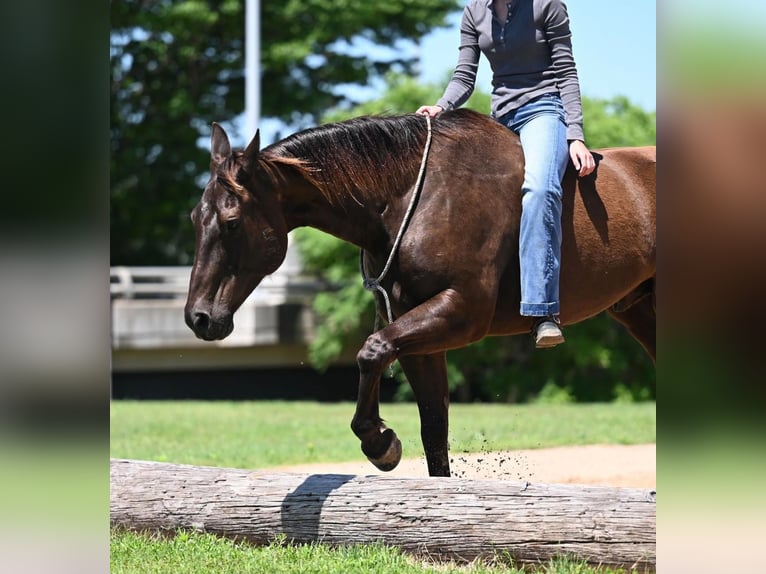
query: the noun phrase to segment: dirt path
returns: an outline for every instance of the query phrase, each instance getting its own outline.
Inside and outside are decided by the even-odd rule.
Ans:
[[[526,480],[530,482],[587,484],[654,489],[656,485],[656,444],[626,446],[618,445],[596,445],[543,449],[462,454],[457,452],[452,455],[451,469],[454,476],[465,478],[484,478],[506,480]],[[389,473],[382,473],[365,461],[341,463],[311,464],[273,468],[269,470],[308,473],[331,473],[364,475],[385,474],[401,477],[426,477],[427,473],[425,458],[403,460],[395,470]]]

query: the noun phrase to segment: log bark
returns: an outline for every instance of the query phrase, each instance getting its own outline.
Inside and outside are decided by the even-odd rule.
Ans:
[[[558,555],[569,555],[590,563],[653,570],[656,562],[656,495],[654,491],[611,487],[523,483],[507,481],[448,478],[426,478],[422,479],[332,474],[316,475],[257,472],[247,470],[112,459],[110,511],[112,527],[143,531],[170,531],[189,528],[266,545],[282,534],[296,543],[320,542],[336,546],[380,542],[410,552],[442,559],[465,560],[511,557],[515,563],[540,563]]]

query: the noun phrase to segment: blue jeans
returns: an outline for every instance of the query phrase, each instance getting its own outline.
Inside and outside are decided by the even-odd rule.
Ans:
[[[501,123],[519,135],[525,158],[525,173],[522,188],[522,210],[519,247],[521,286],[520,314],[526,316],[540,316],[557,315],[559,311],[559,285],[561,250],[562,181],[569,157],[564,111],[560,97],[555,94],[546,94],[497,119]]]

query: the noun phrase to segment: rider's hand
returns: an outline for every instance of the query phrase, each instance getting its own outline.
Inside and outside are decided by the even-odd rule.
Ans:
[[[427,105],[419,107],[416,113],[418,114],[427,115],[431,117],[435,117],[438,114],[444,111],[442,107],[438,105]]]
[[[578,175],[582,177],[592,173],[595,168],[595,161],[592,155],[583,142],[579,140],[572,140],[569,146],[569,151],[572,162],[578,171]]]

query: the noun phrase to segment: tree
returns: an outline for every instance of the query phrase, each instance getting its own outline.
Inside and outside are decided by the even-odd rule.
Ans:
[[[268,113],[297,125],[307,114],[312,122],[326,110],[340,105],[357,103],[349,95],[348,85],[367,86],[392,71],[410,75],[418,60],[409,48],[435,27],[444,26],[446,16],[461,7],[462,2],[455,0],[401,0],[397,2],[381,0],[289,0],[285,2],[262,2],[263,79],[263,104]]]
[[[244,107],[244,3],[240,0],[123,0],[111,3],[111,229],[112,264],[189,264],[193,249],[193,232],[187,218],[204,181],[210,154],[198,143],[208,137],[211,121],[226,123],[241,113]],[[278,118],[297,126],[312,122],[328,107],[355,104],[352,86],[370,86],[391,70],[409,73],[417,62],[414,44],[432,29],[444,25],[446,16],[460,7],[458,0],[427,0],[391,2],[384,0],[288,0],[281,2],[261,2],[262,117]]]
[[[242,16],[240,3],[236,1],[220,2],[214,7],[204,2],[185,2],[125,0],[112,3],[111,62],[111,264],[155,264],[188,263],[193,250],[193,231],[187,216],[199,196],[200,177],[210,156],[196,144],[212,118],[228,120],[241,109],[244,97],[241,65],[242,39]]]
[[[535,352],[531,337],[492,337],[448,354],[450,388],[455,400],[526,401],[541,395],[561,400],[601,401],[615,399],[646,399],[655,397],[655,374],[653,364],[640,346],[624,329],[605,314],[567,328],[567,344],[542,353]],[[310,346],[310,358],[315,368],[324,369],[347,347],[360,345],[373,326],[375,312],[373,298],[362,286],[356,247],[314,229],[302,228],[294,232],[307,271],[321,276],[333,288],[316,296],[315,309],[319,318],[316,336]],[[583,99],[587,141],[592,148],[625,145],[654,145],[656,130],[654,112],[646,113],[621,96],[610,100]],[[420,84],[404,76],[392,75],[382,97],[347,110],[336,110],[327,114],[322,120],[333,121],[366,114],[411,112],[424,103],[436,101],[443,89],[438,86]],[[489,109],[489,96],[476,91],[466,106],[486,113]],[[395,368],[400,383],[399,398],[410,398],[410,391],[403,374]]]
[[[656,112],[647,112],[630,102],[626,96],[617,96],[608,100],[583,97],[583,112],[585,119],[585,137],[588,144],[591,148],[597,148],[652,145],[656,145]]]

